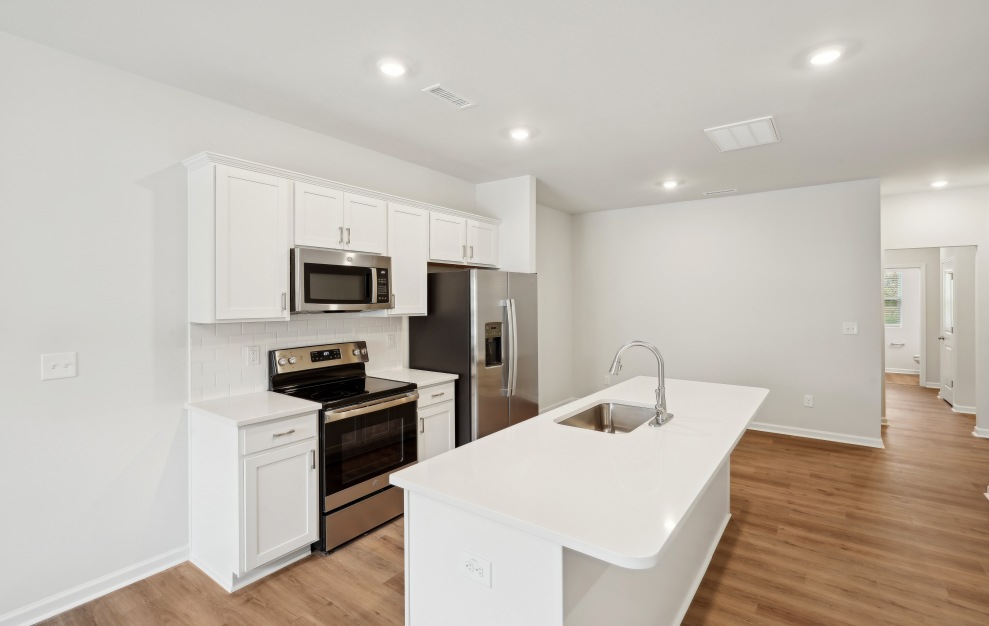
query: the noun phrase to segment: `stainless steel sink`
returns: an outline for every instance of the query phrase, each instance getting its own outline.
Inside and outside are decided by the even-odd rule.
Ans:
[[[656,408],[636,406],[614,403],[603,403],[588,408],[558,423],[563,425],[586,429],[604,433],[615,434],[628,433],[656,416]]]

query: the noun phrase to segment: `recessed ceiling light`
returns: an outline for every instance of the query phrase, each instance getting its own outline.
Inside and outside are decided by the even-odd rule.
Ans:
[[[407,67],[400,61],[393,59],[384,59],[378,62],[378,69],[387,76],[392,77],[399,77],[404,75],[407,71]]]
[[[940,188],[944,187],[948,184],[948,180],[938,180],[933,182],[932,181],[931,186],[935,188]]]
[[[843,49],[839,47],[831,47],[819,50],[813,53],[809,59],[811,64],[817,66],[822,66],[831,64],[838,60],[843,55]]]
[[[528,139],[531,135],[531,130],[524,128],[516,128],[511,130],[509,134],[512,139],[519,141],[523,141]]]
[[[677,187],[679,183],[678,181],[673,180],[669,180],[662,183],[662,186],[667,189],[673,189]]]

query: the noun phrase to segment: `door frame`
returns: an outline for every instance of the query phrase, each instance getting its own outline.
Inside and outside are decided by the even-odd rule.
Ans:
[[[921,330],[919,386],[925,387],[927,380],[927,348],[926,350],[927,338],[926,263],[913,263],[909,264],[883,264],[883,271],[903,269],[920,269],[920,324]],[[884,329],[883,352],[884,356],[887,347],[885,337],[885,323],[883,324]],[[883,372],[885,381],[885,358],[884,358]]]

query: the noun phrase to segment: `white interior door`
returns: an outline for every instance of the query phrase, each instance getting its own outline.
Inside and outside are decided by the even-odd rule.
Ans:
[[[947,258],[941,264],[941,294],[940,333],[939,337],[940,345],[941,382],[940,397],[945,401],[954,406],[954,382],[956,374],[955,330],[956,316],[956,310],[954,258]]]

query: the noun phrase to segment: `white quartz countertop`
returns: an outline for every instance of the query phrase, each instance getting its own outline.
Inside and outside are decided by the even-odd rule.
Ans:
[[[728,457],[767,395],[767,389],[667,379],[668,408],[676,417],[660,428],[644,425],[627,434],[607,434],[554,423],[605,400],[651,407],[655,402],[656,377],[639,376],[393,474],[393,484],[499,522],[607,562],[631,569],[651,568],[723,461]]]
[[[226,420],[238,427],[318,410],[322,408],[321,404],[270,391],[264,391],[223,398],[187,403],[184,408],[208,414],[214,417]]]
[[[420,370],[401,368],[403,369],[394,369],[373,371],[369,371],[368,375],[380,378],[405,382],[414,383],[419,387],[425,387],[452,381],[457,379],[459,375],[453,374]]]

